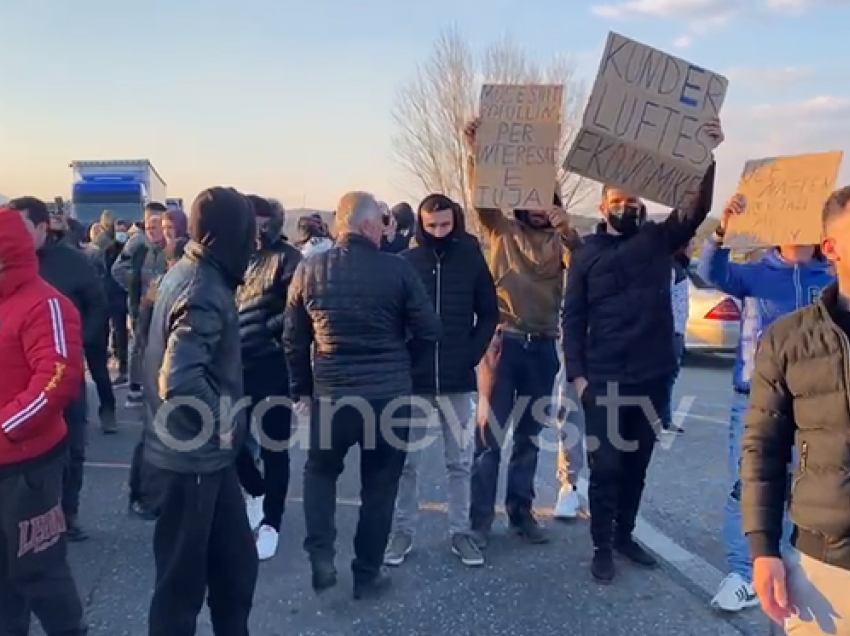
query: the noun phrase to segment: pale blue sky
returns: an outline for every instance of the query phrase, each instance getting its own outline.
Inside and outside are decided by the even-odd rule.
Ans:
[[[850,0],[644,0],[600,8],[597,3],[580,0],[487,0],[413,2],[321,0],[146,0],[142,2],[91,0],[0,0],[0,191],[4,194],[68,195],[70,180],[69,160],[149,157],[168,183],[170,195],[191,199],[201,187],[222,183],[284,199],[285,205],[331,208],[342,191],[365,188],[392,202],[413,189],[392,158],[390,109],[398,86],[413,74],[416,64],[426,59],[439,30],[456,23],[478,50],[507,32],[541,63],[560,52],[576,55],[583,76],[592,81],[607,32],[612,29],[730,76],[730,92],[724,112],[729,142],[720,156],[724,195],[729,192],[745,157],[850,148],[850,69],[846,52],[846,25],[850,24]]]

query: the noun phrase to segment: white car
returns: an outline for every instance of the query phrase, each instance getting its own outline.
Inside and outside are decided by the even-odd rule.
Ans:
[[[716,289],[699,277],[694,267],[688,270],[689,286],[689,317],[684,348],[689,352],[722,353],[734,353],[737,347],[740,333],[741,305],[738,300]]]

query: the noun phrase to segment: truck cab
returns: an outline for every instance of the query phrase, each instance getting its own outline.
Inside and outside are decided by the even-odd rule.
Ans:
[[[166,185],[148,160],[107,160],[103,161],[73,161],[71,166],[74,171],[74,181],[72,187],[72,214],[84,227],[98,221],[105,210],[111,211],[116,219],[122,219],[132,223],[142,220],[145,206],[149,203],[155,201],[163,202],[166,194]]]

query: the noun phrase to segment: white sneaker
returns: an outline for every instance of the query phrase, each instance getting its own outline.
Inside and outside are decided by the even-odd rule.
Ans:
[[[575,490],[571,488],[569,490],[562,488],[559,493],[558,499],[554,511],[554,518],[562,520],[570,520],[575,519],[584,513],[587,507],[583,497]]]
[[[274,557],[277,550],[279,539],[279,534],[273,527],[266,525],[262,525],[259,529],[257,537],[256,544],[259,560],[262,561],[268,560]]]
[[[259,529],[264,517],[263,504],[264,500],[264,496],[256,497],[246,496],[245,501],[247,514],[250,526],[252,531],[256,531]]]
[[[725,577],[721,583],[716,594],[711,602],[712,608],[728,612],[738,612],[750,607],[756,606],[760,603],[751,583],[738,574],[732,573]]]

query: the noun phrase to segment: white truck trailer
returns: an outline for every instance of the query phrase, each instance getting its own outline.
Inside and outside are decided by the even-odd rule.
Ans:
[[[122,219],[131,223],[142,220],[145,205],[151,202],[158,202],[165,204],[167,197],[167,185],[148,159],[136,160],[83,160],[71,162],[70,167],[73,172],[73,181],[71,202],[73,215],[84,225],[88,225],[98,220],[104,210],[112,211],[116,219]]]

